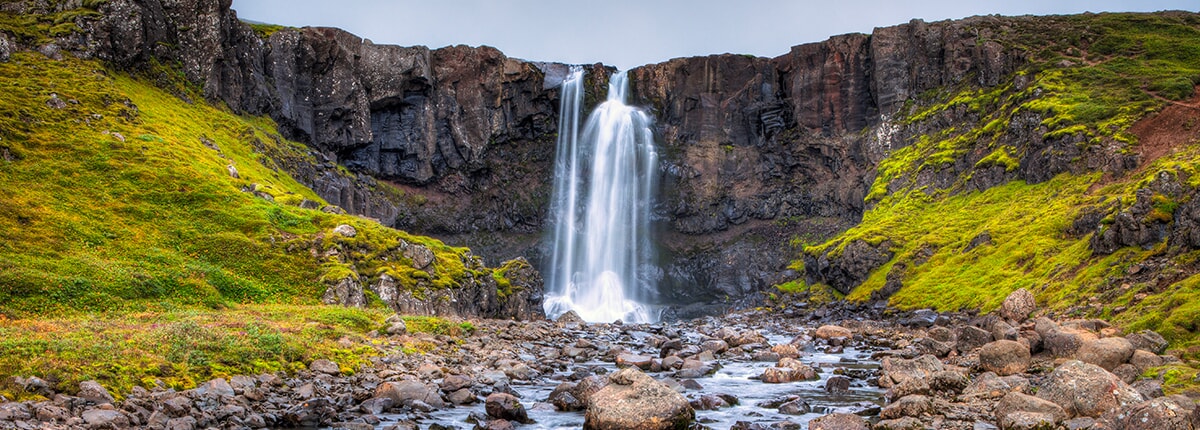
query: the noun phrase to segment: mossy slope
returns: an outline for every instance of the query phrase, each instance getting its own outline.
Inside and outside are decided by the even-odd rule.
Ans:
[[[1114,213],[1133,204],[1136,192],[1164,175],[1191,188],[1185,195],[1196,195],[1194,170],[1200,161],[1200,143],[1188,138],[1172,142],[1170,150],[1157,152],[1141,147],[1130,127],[1173,103],[1191,98],[1200,79],[1200,16],[1188,13],[1083,15],[1018,21],[993,32],[1004,46],[1025,51],[1030,62],[1002,85],[982,89],[969,82],[923,95],[913,100],[891,120],[907,133],[906,142],[890,152],[878,167],[862,223],[828,242],[805,248],[804,259],[811,267],[819,259],[836,259],[849,243],[860,241],[889,250],[894,257],[869,273],[865,281],[846,296],[850,300],[868,300],[892,280],[901,281],[888,303],[903,308],[969,309],[992,310],[1015,288],[1030,288],[1042,304],[1059,313],[1110,318],[1130,329],[1157,329],[1182,348],[1198,344],[1197,250],[1169,246],[1165,240],[1156,246],[1125,248],[1111,254],[1093,252],[1092,235],[1106,228]],[[1170,285],[1126,281],[1131,267],[1150,262],[1172,273]],[[1174,207],[1191,198],[1180,201],[1154,200],[1159,225],[1171,226]],[[1077,221],[1088,211],[1099,211],[1108,216],[1095,228],[1078,228]],[[807,279],[787,284],[791,291],[822,280],[817,270],[808,266]],[[1038,177],[1056,163],[1063,166],[1048,177]]]

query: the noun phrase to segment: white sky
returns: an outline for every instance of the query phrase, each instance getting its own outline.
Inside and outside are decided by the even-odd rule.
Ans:
[[[794,45],[823,40],[833,35],[858,32],[869,33],[873,28],[903,23],[915,18],[931,21],[989,14],[1014,15],[1039,15],[1110,11],[1200,10],[1200,0],[823,0],[618,0],[596,1],[558,0],[234,0],[233,6],[240,18],[292,26],[329,26],[342,28],[379,44],[424,45],[434,48],[457,44],[494,46],[512,57],[538,61],[553,61],[578,64],[601,62],[624,69],[680,57],[725,53],[751,54],[772,57],[785,53]]]

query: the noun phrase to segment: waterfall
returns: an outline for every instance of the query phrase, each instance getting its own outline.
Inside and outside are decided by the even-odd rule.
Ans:
[[[626,104],[627,76],[623,71],[610,79],[607,100],[599,105],[580,129],[584,79],[582,68],[573,68],[562,88],[551,219],[554,223],[545,308],[546,313],[552,319],[572,309],[588,322],[653,322],[658,319],[647,303],[654,298],[659,272],[652,262],[654,255],[651,239],[650,216],[656,184],[657,158],[653,138],[651,117],[641,110]]]

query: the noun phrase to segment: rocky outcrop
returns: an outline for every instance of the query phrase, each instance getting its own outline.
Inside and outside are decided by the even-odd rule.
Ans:
[[[523,255],[540,266],[543,251],[537,246],[546,225],[558,111],[558,87],[567,66],[515,60],[490,47],[433,48],[380,45],[334,28],[282,29],[265,38],[237,19],[228,0],[113,0],[98,4],[99,18],[84,13],[75,19],[82,32],[55,42],[61,49],[172,82],[163,65],[179,64],[183,77],[202,88],[204,96],[242,113],[271,115],[286,136],[310,144],[319,167],[278,163],[330,203],[397,227],[467,245],[494,263]],[[655,215],[661,222],[662,300],[679,302],[743,297],[799,275],[847,292],[892,257],[888,249],[814,256],[801,275],[787,269],[800,244],[822,241],[854,225],[863,215],[878,163],[890,151],[913,144],[916,136],[980,121],[978,112],[949,108],[916,122],[900,123],[895,118],[920,95],[942,88],[1026,86],[1029,80],[1013,74],[1027,63],[1027,50],[1004,39],[1025,32],[1065,31],[1050,18],[975,17],[956,21],[914,22],[798,46],[775,59],[728,55],[678,59],[630,70],[633,104],[645,106],[655,116],[661,156],[662,194]],[[1086,169],[1120,171],[1136,167],[1137,157],[1082,144],[1080,136],[1047,137],[1039,114],[1017,114],[995,145],[1014,147],[1023,155],[1015,167],[979,164],[988,152],[974,149],[944,168],[920,170],[901,184],[947,189],[968,171],[966,189],[984,189],[1016,179],[1040,183],[1062,172]],[[1102,232],[1098,250],[1151,240],[1131,223]],[[589,70],[587,104],[594,104],[611,71],[598,64]],[[1180,206],[1175,225],[1200,224],[1200,209]],[[1168,235],[1200,245],[1200,235],[1150,229],[1154,239]]]

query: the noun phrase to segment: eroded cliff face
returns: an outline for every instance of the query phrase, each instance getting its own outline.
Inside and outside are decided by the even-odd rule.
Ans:
[[[452,47],[439,49],[378,45],[341,30],[326,28],[282,29],[265,38],[237,19],[227,0],[111,0],[100,7],[100,19],[80,18],[82,33],[59,41],[64,48],[132,70],[150,70],[153,64],[178,62],[187,79],[202,86],[204,95],[239,112],[271,115],[286,135],[309,144],[322,164],[279,163],[329,202],[396,227],[470,246],[491,262],[524,255],[537,264],[547,218],[558,113],[558,87],[568,66],[512,60],[493,48]],[[1026,50],[999,42],[1032,18],[977,17],[959,21],[911,23],[795,47],[788,53],[772,59],[732,55],[684,58],[631,70],[633,104],[645,106],[655,116],[662,149],[662,196],[655,216],[661,223],[664,302],[719,302],[745,296],[798,275],[787,266],[803,245],[821,242],[860,221],[882,157],[935,128],[978,120],[968,110],[950,109],[917,124],[897,123],[893,115],[933,89],[1020,84],[1014,74],[1026,61]],[[1069,138],[1044,143],[1033,118],[1025,118],[1037,153],[1016,169],[977,167],[984,153],[970,154],[948,169],[924,171],[914,181],[945,188],[966,169],[977,169],[973,186],[982,189],[1016,178],[1038,181],[1090,162],[1108,165],[1128,162],[1083,156]],[[858,272],[862,262],[830,260],[807,267],[813,277]],[[596,64],[589,71],[589,106],[602,94],[610,70]],[[853,285],[856,279],[824,279],[828,284]]]

